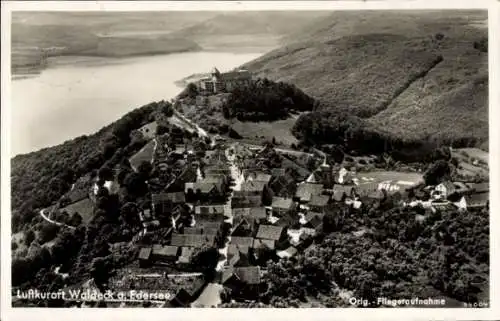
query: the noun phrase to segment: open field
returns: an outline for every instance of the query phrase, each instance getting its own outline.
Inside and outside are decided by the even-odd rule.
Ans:
[[[486,152],[480,149],[476,148],[459,148],[461,149],[456,149],[453,154],[453,156],[460,158],[465,158],[472,162],[476,161],[479,163],[483,162],[482,163],[486,165],[490,164],[489,163],[489,154]]]
[[[419,173],[409,172],[383,171],[374,171],[372,172],[360,172],[356,175],[359,181],[359,185],[374,183],[387,183],[388,186],[383,187],[388,190],[393,189],[393,188],[397,190],[404,189],[423,181],[423,175]]]
[[[85,198],[85,199],[69,205],[61,209],[61,211],[64,211],[71,215],[74,213],[79,213],[82,217],[84,225],[85,224],[86,224],[92,219],[93,215],[93,211],[94,205],[92,201],[88,198]]]
[[[272,122],[244,122],[236,121],[232,124],[232,128],[240,135],[245,138],[263,138],[266,140],[271,140],[275,137],[276,143],[290,146],[292,144],[297,144],[298,140],[291,134],[291,129],[295,123],[296,118],[295,116],[284,120],[280,120]]]
[[[143,162],[151,162],[152,158],[153,158],[154,152],[155,141],[153,140],[149,142],[148,142],[144,147],[130,158],[129,161],[132,167],[132,168],[137,169],[139,165]]]
[[[143,136],[147,139],[153,139],[155,136],[156,131],[157,127],[157,122],[155,121],[145,125],[138,129],[138,131],[142,133]]]

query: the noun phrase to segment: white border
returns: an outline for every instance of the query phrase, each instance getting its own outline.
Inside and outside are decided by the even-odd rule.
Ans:
[[[2,194],[1,203],[1,277],[1,311],[3,320],[54,320],[54,317],[71,320],[110,319],[133,320],[137,319],[160,320],[167,318],[173,320],[191,320],[199,318],[205,320],[254,320],[258,319],[289,320],[295,319],[340,320],[388,320],[392,319],[427,320],[500,320],[498,277],[494,273],[499,270],[499,230],[500,220],[498,216],[499,200],[492,195],[500,195],[500,173],[498,165],[500,146],[500,113],[497,109],[500,105],[499,79],[500,65],[499,56],[500,38],[498,34],[500,30],[500,7],[499,2],[484,0],[456,0],[452,1],[440,0],[427,1],[413,0],[387,1],[367,0],[369,1],[237,1],[178,1],[174,2],[146,1],[128,2],[114,1],[22,1],[2,2],[1,22],[2,30],[1,36],[2,50],[1,63],[2,101],[1,124],[1,190]],[[10,155],[10,86],[10,12],[15,10],[26,11],[158,11],[166,10],[179,11],[237,11],[250,10],[254,11],[277,10],[370,10],[404,9],[488,9],[489,47],[489,67],[490,173],[491,177],[490,246],[491,265],[490,270],[490,308],[486,309],[316,309],[253,309],[149,309],[133,308],[87,309],[11,308],[10,277],[11,252],[10,247]]]

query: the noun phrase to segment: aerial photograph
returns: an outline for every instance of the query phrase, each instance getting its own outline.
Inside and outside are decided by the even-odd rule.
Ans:
[[[143,11],[14,11],[11,16],[10,85],[11,278],[11,307],[110,308],[490,308],[490,265],[488,67],[488,10],[435,10]]]

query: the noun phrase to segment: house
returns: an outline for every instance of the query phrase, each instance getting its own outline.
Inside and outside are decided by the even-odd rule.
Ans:
[[[152,202],[152,208],[156,216],[161,214],[171,212],[173,208],[177,205],[185,203],[185,198],[184,193],[180,192],[176,192],[174,193],[162,193],[152,194],[151,198]]]
[[[313,236],[316,235],[322,231],[323,227],[323,216],[321,215],[314,215],[311,217],[307,217],[306,215],[306,224],[303,225],[302,229],[305,234]]]
[[[163,246],[158,244],[154,244],[156,245],[153,245],[151,254],[154,260],[156,261],[160,261],[167,262],[167,261],[174,262],[176,261],[180,251],[178,247],[176,246]]]
[[[171,299],[170,304],[175,307],[189,307],[191,302],[193,302],[201,293],[207,284],[207,282],[202,278],[197,278],[193,283],[189,285],[178,290],[174,297]]]
[[[234,225],[231,235],[234,236],[249,236],[253,235],[256,225],[256,220],[250,217],[245,217],[239,216],[238,218],[234,218],[233,221],[233,227]]]
[[[248,266],[250,265],[248,255],[248,248],[242,250],[240,247],[232,245],[228,249],[227,265],[231,267],[237,267]]]
[[[221,73],[215,66],[211,71],[210,75],[199,80],[196,85],[201,92],[208,94],[217,93],[230,92],[236,88],[241,87],[245,87],[250,85],[252,78],[251,74],[248,70],[240,69],[231,72]]]
[[[221,282],[225,288],[231,289],[232,295],[241,299],[249,298],[254,299],[258,296],[259,290],[259,286],[261,282],[260,273],[260,266],[248,266],[246,267],[240,267],[228,268],[223,272]]]
[[[334,182],[335,184],[348,185],[353,184],[354,175],[343,167],[334,175]]]
[[[291,198],[277,197],[276,196],[272,198],[272,205],[271,205],[273,212],[278,214],[279,215],[283,215],[293,210],[295,207],[293,200]]]
[[[264,239],[257,239],[257,238],[253,240],[252,248],[255,249],[263,248],[266,249],[271,250],[275,250],[276,245],[276,241],[272,240]]]
[[[356,190],[354,186],[341,185],[337,184],[333,186],[332,193],[332,197],[334,201],[340,202],[344,201],[344,199],[348,197],[350,198],[354,198]]]
[[[187,184],[196,182],[197,178],[197,169],[190,166],[185,166],[182,172],[174,178],[172,182],[168,185],[166,189],[169,191],[174,192],[182,191],[186,192],[185,189],[185,185]]]
[[[222,225],[222,222],[217,222],[203,221],[197,223],[197,226],[202,229],[202,234],[211,235],[217,235],[220,233]]]
[[[267,218],[267,211],[265,207],[250,207],[248,208],[233,208],[232,211],[233,218],[242,217],[250,217],[256,220],[263,219]]]
[[[245,195],[240,191],[235,191],[231,200],[231,208],[244,208],[261,207],[262,203],[262,196],[260,195]]]
[[[290,247],[282,251],[277,252],[277,256],[281,258],[290,258],[296,255],[298,252],[297,248],[290,246]]]
[[[197,199],[210,200],[219,200],[224,198],[226,190],[223,182],[208,182],[201,181],[190,184],[186,184],[186,188],[185,192],[196,195]]]
[[[170,242],[172,246],[185,247],[191,247],[200,248],[206,246],[213,246],[215,242],[215,235],[185,234],[180,234],[174,233],[171,237],[171,242]]]
[[[263,191],[267,184],[267,182],[259,181],[255,181],[249,180],[251,181],[246,181],[241,184],[240,191],[242,194],[249,195],[262,195]]]
[[[453,194],[456,190],[455,186],[454,185],[451,181],[444,181],[435,187],[433,193],[432,191],[432,196],[436,199],[443,198],[441,199],[446,199],[449,195]]]
[[[254,238],[250,237],[246,237],[232,236],[230,242],[230,244],[233,244],[240,247],[240,248],[244,247],[248,248],[252,247]]]
[[[465,200],[468,209],[475,209],[487,207],[489,206],[489,192],[485,192],[481,193],[476,193],[468,195],[465,195]]]
[[[363,182],[357,185],[356,184],[355,190],[357,195],[360,197],[368,196],[370,194],[378,190],[379,188],[379,183],[375,181],[371,182]]]
[[[150,265],[151,261],[150,259],[151,257],[152,248],[150,247],[144,247],[140,249],[138,257],[140,267],[146,267]]]
[[[249,181],[265,183],[264,184],[264,185],[269,183],[271,179],[272,175],[264,173],[259,171],[249,170],[244,170],[243,173],[244,178],[246,182],[251,182]]]
[[[222,216],[226,215],[226,210],[224,206],[225,205],[199,205],[194,207],[194,211],[195,215],[199,215],[218,216]]]
[[[286,236],[286,230],[283,226],[266,225],[260,224],[256,236],[257,240],[258,239],[272,240],[278,242],[283,240]]]
[[[181,247],[181,251],[177,263],[187,265],[191,264],[191,262],[194,252],[196,249],[193,247]]]
[[[299,184],[298,184],[296,193],[295,194],[295,200],[301,203],[308,203],[313,195],[318,195],[322,194],[323,188],[323,184],[303,183]]]
[[[308,205],[309,209],[313,211],[319,212],[323,212],[329,203],[331,198],[327,195],[313,195]]]

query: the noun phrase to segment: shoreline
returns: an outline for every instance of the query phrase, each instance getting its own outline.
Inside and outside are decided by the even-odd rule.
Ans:
[[[61,66],[72,65],[88,62],[94,62],[99,63],[100,61],[109,63],[114,62],[119,63],[126,59],[164,56],[176,54],[197,53],[201,52],[218,53],[246,54],[253,53],[262,55],[272,49],[265,47],[252,47],[245,48],[240,48],[236,50],[232,48],[204,48],[192,50],[172,51],[156,51],[141,53],[121,55],[110,55],[77,53],[73,54],[61,54],[48,57],[46,62],[35,65],[31,63],[24,65],[13,66],[11,69],[11,80],[20,80],[40,75],[45,69],[56,68]],[[185,86],[184,79],[188,79],[197,74],[192,74],[187,77],[176,81],[175,84],[180,87]],[[70,60],[65,62],[64,59]]]

